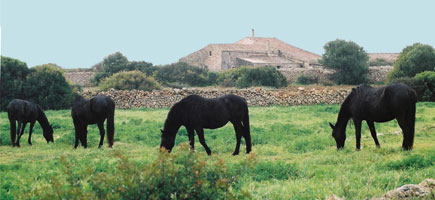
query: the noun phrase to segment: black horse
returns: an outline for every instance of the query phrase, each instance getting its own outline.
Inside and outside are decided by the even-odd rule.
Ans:
[[[233,124],[237,141],[236,148],[233,155],[237,155],[239,152],[241,137],[244,137],[246,144],[246,153],[251,152],[251,141],[249,120],[248,107],[246,101],[241,97],[234,95],[227,95],[217,98],[209,99],[196,95],[191,95],[186,97],[172,107],[169,112],[164,125],[164,130],[162,130],[161,146],[168,150],[170,152],[174,146],[176,134],[181,126],[184,125],[187,130],[191,148],[194,149],[194,129],[196,132],[200,142],[205,149],[208,155],[210,155],[211,151],[205,142],[204,135],[204,128],[209,129],[215,129],[225,126],[229,121]]]
[[[43,135],[47,142],[54,142],[53,135],[53,130],[44,112],[39,105],[23,100],[18,99],[14,99],[9,103],[7,107],[8,117],[10,124],[10,130],[11,140],[12,146],[20,147],[20,139],[24,132],[26,125],[30,122],[29,136],[28,141],[29,144],[32,145],[31,138],[34,125],[36,121],[38,121],[43,130]],[[18,121],[18,130],[16,130],[16,121]]]
[[[90,124],[97,124],[100,132],[100,136],[99,149],[103,144],[105,132],[104,127],[104,122],[107,118],[107,131],[109,147],[113,147],[114,133],[114,125],[115,103],[111,98],[104,95],[98,95],[88,100],[80,96],[76,98],[73,104],[71,114],[73,121],[75,129],[75,143],[74,148],[77,148],[79,140],[84,148],[87,148],[87,126]]]
[[[403,84],[393,84],[388,86],[377,88],[373,88],[367,85],[361,85],[357,88],[353,88],[351,92],[346,98],[342,104],[339,113],[336,125],[329,123],[333,130],[332,135],[335,139],[338,150],[339,149],[344,147],[346,136],[346,127],[349,119],[352,118],[354,122],[356,134],[356,149],[360,150],[361,128],[362,120],[366,120],[375,143],[377,147],[381,147],[377,138],[374,122],[385,122],[396,119],[403,133],[404,140],[403,138],[402,148],[405,150],[411,150],[413,146],[414,134],[416,103],[417,98],[414,90]]]

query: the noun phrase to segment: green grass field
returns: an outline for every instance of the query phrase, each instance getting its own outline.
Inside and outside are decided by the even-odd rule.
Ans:
[[[213,154],[209,158],[196,138],[196,153],[212,164],[217,160],[224,160],[230,167],[243,163],[248,159],[256,159],[252,167],[241,175],[233,192],[237,193],[242,191],[249,192],[253,199],[323,199],[333,194],[350,199],[361,199],[382,196],[385,192],[405,184],[418,183],[427,178],[435,178],[435,103],[417,103],[416,132],[414,150],[407,152],[401,150],[402,137],[396,121],[375,125],[382,148],[376,148],[367,126],[364,121],[362,133],[362,151],[355,151],[355,139],[353,125],[348,125],[346,147],[341,151],[337,151],[328,122],[335,122],[339,109],[338,105],[251,107],[250,114],[253,147],[252,156],[244,155],[245,147],[243,142],[240,156],[230,156],[235,147],[235,135],[231,123],[218,130],[205,130],[205,139]],[[137,165],[152,163],[159,156],[160,134],[168,109],[143,109],[123,110],[117,109],[115,117],[115,144],[113,149],[108,149],[106,140],[103,148],[98,149],[99,134],[96,124],[88,127],[88,149],[73,149],[74,137],[74,130],[69,110],[47,111],[47,115],[54,128],[55,143],[46,145],[39,124],[35,125],[32,146],[27,145],[28,127],[22,139],[20,148],[12,148],[10,144],[9,125],[6,112],[0,113],[0,199],[16,199],[28,197],[52,183],[53,177],[62,176],[60,158],[66,158],[75,162],[77,167],[73,170],[88,168],[103,170],[113,165],[115,158],[112,152],[119,152]],[[181,151],[179,145],[188,141],[186,130],[182,127],[178,134],[173,152]]]

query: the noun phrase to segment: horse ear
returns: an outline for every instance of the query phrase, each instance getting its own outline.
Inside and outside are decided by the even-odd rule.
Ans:
[[[161,128],[160,130],[163,135],[164,132]]]
[[[330,127],[333,129],[336,127],[331,123],[329,122]]]

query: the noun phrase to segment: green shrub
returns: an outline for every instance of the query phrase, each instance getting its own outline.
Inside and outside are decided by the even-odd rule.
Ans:
[[[416,91],[418,100],[421,101],[435,101],[435,72],[431,71],[427,71],[418,74],[414,77],[410,78],[411,77],[406,77],[398,78],[393,81],[393,83],[401,83],[405,84],[409,86]]]
[[[304,85],[313,84],[317,84],[319,80],[318,79],[317,77],[309,75],[305,75],[304,74],[300,75],[297,79],[297,82]]]
[[[255,86],[265,86],[274,87],[278,88],[287,86],[287,81],[285,77],[278,71],[273,67],[242,67],[236,69],[228,70],[220,73],[217,80],[219,85],[226,87],[233,87],[235,86],[239,88],[243,88]]]
[[[235,186],[240,176],[237,174],[232,173],[224,160],[218,160],[210,163],[205,161],[199,154],[191,152],[187,143],[184,143],[177,151],[171,154],[162,151],[156,160],[151,164],[142,164],[135,163],[120,153],[116,151],[113,156],[117,158],[115,165],[106,166],[90,165],[84,169],[77,165],[77,161],[61,157],[60,165],[63,165],[63,172],[50,178],[50,183],[23,194],[20,198],[27,199],[137,199],[236,199],[248,197],[237,194],[233,194],[230,188]]]
[[[70,86],[65,79],[63,70],[59,67],[55,65],[51,64],[44,64],[46,65],[37,66],[30,69],[30,73],[26,78],[26,82],[24,88],[26,99],[34,102],[40,105],[44,109],[65,109],[70,107],[75,94],[72,90]]]
[[[25,99],[24,92],[23,88],[28,74],[29,70],[26,64],[20,60],[7,57],[1,56],[1,71],[0,98],[1,96],[0,103],[0,110],[5,110],[10,101],[17,98]]]
[[[256,67],[252,68],[248,68],[246,71],[237,82],[236,86],[239,88],[245,88],[255,86],[265,86],[278,88],[287,86],[287,81],[283,74],[278,71],[277,71],[275,67]]]
[[[435,71],[435,50],[432,46],[428,45],[424,45],[419,43],[416,43],[411,46],[405,47],[399,55],[396,61],[395,61],[393,70],[387,75],[388,82],[394,82],[396,78],[409,77],[413,77],[417,74],[421,72],[428,71]]]
[[[148,77],[143,73],[139,71],[135,70],[137,71],[133,71],[119,72],[105,79],[100,83],[99,87],[103,90],[107,90],[111,88],[113,88],[119,90],[130,90],[134,89],[147,91],[151,91],[155,89],[160,89],[160,87],[159,83],[155,81],[152,77]]]
[[[240,67],[242,68],[238,68],[224,71],[219,73],[219,75],[217,79],[218,85],[225,87],[235,87],[237,84],[237,82],[248,69],[247,67]]]
[[[161,83],[166,85],[174,83],[186,84],[190,86],[207,86],[209,81],[207,79],[208,75],[208,71],[206,69],[202,69],[188,64],[183,62],[179,62],[175,63],[161,67],[158,70],[154,75],[157,81]]]

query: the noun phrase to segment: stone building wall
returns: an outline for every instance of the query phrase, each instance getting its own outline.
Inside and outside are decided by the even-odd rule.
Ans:
[[[268,89],[260,88],[238,89],[214,88],[200,88],[178,89],[173,89],[157,90],[150,92],[135,90],[127,91],[113,90],[113,89],[106,92],[95,92],[87,91],[82,93],[83,96],[89,98],[98,94],[103,94],[111,97],[116,103],[116,108],[127,108],[125,109],[142,107],[153,108],[159,108],[170,107],[177,102],[188,95],[195,94],[208,98],[213,98],[229,94],[234,94],[243,97],[247,100],[249,106],[266,106],[279,105],[283,106],[296,105],[329,104],[340,104],[348,94],[351,88],[350,86],[332,87],[321,86],[309,87],[303,87],[291,86],[284,89]]]
[[[86,71],[88,72],[67,72],[65,73],[65,77],[67,81],[73,84],[77,84],[85,87],[92,86],[92,84],[90,80],[94,77],[94,72],[90,71]]]

